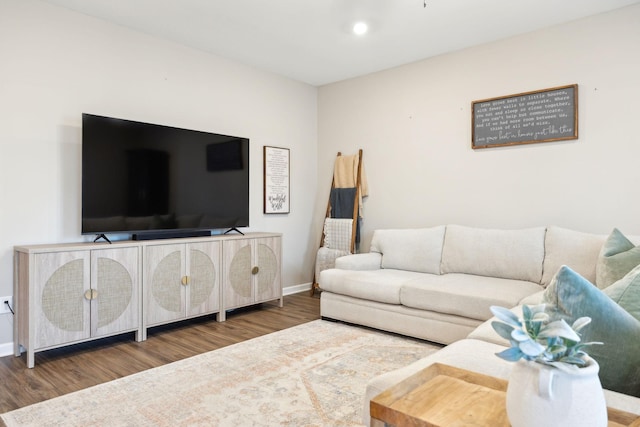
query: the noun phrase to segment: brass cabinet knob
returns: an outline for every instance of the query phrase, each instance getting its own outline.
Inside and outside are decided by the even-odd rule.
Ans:
[[[190,276],[183,276],[181,280],[182,285],[186,286],[188,285],[190,280],[189,277]]]
[[[89,300],[93,300],[97,298],[98,294],[97,290],[93,289],[88,289],[90,290],[86,290],[84,294],[85,299]]]
[[[258,266],[254,266],[251,271],[253,275],[255,275],[259,273],[259,268]]]

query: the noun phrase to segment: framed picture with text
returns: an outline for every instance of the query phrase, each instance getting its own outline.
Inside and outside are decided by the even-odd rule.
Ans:
[[[267,146],[263,146],[263,174],[264,214],[282,214],[290,212],[290,181],[289,177],[290,167],[290,149]]]
[[[578,135],[578,84],[570,85],[481,100],[472,102],[472,148],[477,149],[577,139]]]

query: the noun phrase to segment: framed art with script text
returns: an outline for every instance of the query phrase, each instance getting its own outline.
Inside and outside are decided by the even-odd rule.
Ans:
[[[264,173],[263,177],[264,189],[264,214],[290,213],[290,181],[289,177],[290,167],[290,149],[265,146],[263,146],[263,166]]]

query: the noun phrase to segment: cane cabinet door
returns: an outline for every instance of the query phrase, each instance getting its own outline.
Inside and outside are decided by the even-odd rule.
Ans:
[[[282,294],[280,271],[281,237],[270,237],[269,238],[243,239],[225,241],[223,253],[224,263],[224,308],[229,309],[281,298]]]
[[[221,242],[203,242],[189,244],[186,252],[188,269],[187,274],[189,285],[185,286],[186,316],[191,317],[209,313],[219,312],[221,308],[220,264]]]
[[[91,251],[91,337],[111,335],[120,332],[138,329],[140,324],[139,248],[135,247],[95,250]]]
[[[144,287],[146,295],[146,325],[150,326],[169,322],[203,314],[219,312],[220,308],[220,293],[219,274],[220,242],[202,242],[200,243],[156,245],[145,246],[144,265]]]
[[[34,256],[35,264],[33,286],[36,306],[34,310],[38,317],[33,326],[35,327],[34,347],[38,349],[50,347],[69,342],[79,341],[90,337],[90,306],[89,301],[86,297],[90,290],[90,251],[71,251],[63,252],[40,253]]]

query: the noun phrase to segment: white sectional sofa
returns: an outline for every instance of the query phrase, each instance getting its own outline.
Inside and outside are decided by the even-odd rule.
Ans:
[[[358,324],[440,343],[448,344],[464,338],[480,324],[491,317],[490,305],[513,307],[526,297],[542,291],[562,264],[566,264],[591,281],[595,281],[597,256],[606,237],[556,227],[542,227],[518,230],[481,229],[456,225],[449,225],[420,229],[388,230],[375,230],[368,253],[350,255],[336,259],[336,268],[322,271],[319,280],[322,317]]]
[[[374,232],[369,253],[350,255],[336,259],[336,268],[320,272],[321,317],[362,325],[449,345],[430,356],[401,369],[377,377],[369,383],[364,401],[364,423],[369,424],[369,400],[386,389],[433,363],[443,363],[506,379],[513,364],[494,356],[509,344],[497,335],[490,325],[492,315],[488,307],[495,305],[512,308],[517,313],[521,304],[536,304],[542,301],[544,292],[562,265],[566,265],[592,283],[596,283],[596,267],[602,246],[608,236],[579,232],[555,226],[515,230],[495,230],[450,225],[421,229],[397,230],[378,230]],[[640,398],[605,390],[605,397],[609,406],[629,412],[640,414]],[[629,238],[639,243],[640,237]]]

